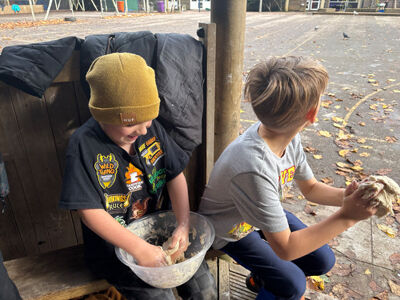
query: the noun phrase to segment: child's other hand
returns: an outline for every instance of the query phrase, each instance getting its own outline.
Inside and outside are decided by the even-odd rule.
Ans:
[[[182,224],[184,225],[179,225],[174,231],[172,235],[172,241],[169,247],[169,249],[171,249],[175,248],[177,243],[179,243],[179,249],[171,257],[172,261],[176,261],[174,260],[179,257],[186,251],[189,245],[189,224]]]
[[[363,220],[370,217],[376,213],[377,209],[376,205],[371,205],[371,199],[377,195],[373,194],[367,198],[363,197],[364,195],[364,191],[358,188],[358,184],[354,180],[346,189],[344,195],[344,199],[342,209],[341,207],[343,217],[351,220],[358,221]]]
[[[136,260],[138,265],[148,267],[159,267],[168,265],[166,260],[165,253],[162,249],[161,247],[148,244],[145,250],[145,254],[138,258],[135,257]]]

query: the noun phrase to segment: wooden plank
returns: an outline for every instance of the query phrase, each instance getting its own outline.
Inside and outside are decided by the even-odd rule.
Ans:
[[[4,263],[10,277],[16,285],[23,299],[28,300],[39,299],[54,300],[69,299],[105,290],[111,285],[105,281],[97,279],[87,268],[84,261],[83,246],[78,246],[64,249],[44,254],[34,256],[30,256],[14,260],[8,261]]]
[[[62,174],[64,173],[65,155],[69,139],[72,134],[80,125],[80,118],[77,103],[75,97],[75,89],[72,82],[66,83],[54,84],[47,89],[44,96],[46,103],[51,128],[53,135],[60,168]]]
[[[213,167],[214,165],[214,152],[215,120],[215,76],[216,54],[216,23],[200,23],[198,26],[204,30],[204,38],[200,38],[205,47],[206,63],[206,93],[205,97],[206,101],[205,114],[205,127],[203,132],[204,170],[204,176],[203,180],[205,185],[207,183]]]
[[[216,257],[211,259],[206,259],[206,261],[209,267],[209,269],[214,278],[216,283],[218,283],[218,260]]]
[[[46,91],[44,96],[46,103],[53,135],[60,168],[62,174],[64,173],[66,149],[71,135],[77,128],[81,126],[81,112],[85,111],[78,102],[82,100],[76,97],[76,84],[73,82],[53,83]],[[70,216],[75,232],[77,244],[83,243],[80,219],[76,212],[67,212]]]
[[[71,56],[69,60],[66,63],[63,68],[54,80],[53,83],[66,82],[79,81],[80,77],[80,51],[74,51]]]
[[[229,277],[229,264],[226,260],[218,259],[219,272],[218,281],[218,290],[219,300],[229,300],[230,298]]]
[[[40,210],[35,204],[37,194],[32,179],[34,175],[29,167],[28,156],[23,143],[16,116],[12,103],[12,95],[16,90],[4,84],[0,84],[0,100],[0,141],[0,150],[4,155],[6,162],[6,169],[10,172],[8,180],[10,187],[10,194],[8,198],[13,212],[14,221],[0,227],[1,236],[8,236],[7,231],[15,232],[12,223],[16,224],[22,240],[22,245],[15,240],[1,240],[0,243],[5,259],[15,258],[21,255],[27,255],[27,250],[31,254],[39,253],[40,246],[38,242],[45,238],[41,229],[41,222],[39,218],[32,217],[36,212]],[[14,251],[15,246],[19,246],[19,251]],[[28,205],[32,202],[32,206]]]
[[[33,182],[34,186],[33,193],[33,202],[29,203],[30,210],[34,221],[40,224],[40,238],[39,243],[41,252],[53,250],[71,246],[77,243],[69,212],[58,210],[58,203],[59,197],[61,190],[61,174],[53,134],[50,125],[49,118],[45,101],[14,89],[11,95],[19,126],[30,169],[33,176],[29,180]]]

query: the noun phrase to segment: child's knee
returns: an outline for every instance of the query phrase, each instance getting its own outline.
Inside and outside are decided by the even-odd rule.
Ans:
[[[328,272],[332,269],[335,264],[336,260],[336,258],[332,250],[327,246],[324,250],[319,253],[317,266],[318,264],[319,268],[313,275],[319,275],[324,274]]]
[[[272,282],[264,281],[264,287],[276,296],[280,298],[289,299],[296,299],[296,300],[301,298],[305,292],[306,288],[306,278],[302,270],[296,267],[284,273],[279,281]]]

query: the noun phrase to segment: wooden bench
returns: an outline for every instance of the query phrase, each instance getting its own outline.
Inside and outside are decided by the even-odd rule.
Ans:
[[[79,81],[79,51],[76,51],[41,99],[29,95],[12,87],[0,82],[0,98],[8,100],[0,102],[0,150],[5,160],[11,193],[6,199],[7,205],[6,214],[0,214],[0,246],[10,278],[14,281],[23,299],[70,299],[105,290],[110,286],[106,281],[93,276],[86,267],[83,258],[83,243],[79,217],[75,212],[62,211],[57,208],[64,166],[65,150],[70,136],[89,116],[87,101]],[[214,95],[215,73],[215,43],[216,29],[215,24],[199,24],[200,28],[199,35],[205,47],[206,55],[206,81],[203,142],[193,153],[185,172],[188,183],[191,209],[196,211],[199,200],[214,163]],[[208,256],[211,268],[217,278],[216,252],[210,252]]]

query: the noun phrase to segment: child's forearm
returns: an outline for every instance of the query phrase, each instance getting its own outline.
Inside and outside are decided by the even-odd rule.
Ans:
[[[173,210],[178,221],[178,225],[185,226],[189,225],[189,209],[190,211],[189,203],[188,190],[186,180],[184,175],[181,173],[172,180],[167,183],[168,192],[171,200]]]
[[[78,210],[82,220],[88,228],[89,228],[102,238],[107,241],[116,246],[125,250],[137,259],[146,253],[146,249],[147,243],[143,240],[129,231],[120,224],[109,214],[105,211],[101,209],[86,209],[82,210]]]
[[[333,187],[323,183],[315,180],[312,185],[308,185],[307,188],[301,188],[301,182],[299,185],[302,192],[306,199],[312,202],[324,205],[335,206],[342,206],[344,197],[344,193],[345,189],[341,188]]]
[[[292,232],[289,231],[287,236],[279,240],[273,237],[271,238],[268,237],[272,234],[264,232],[264,233],[273,249],[281,259],[291,261],[306,255],[312,252],[326,244],[335,237],[357,223],[357,220],[347,218],[343,216],[340,211],[340,210],[319,223],[301,230]]]

